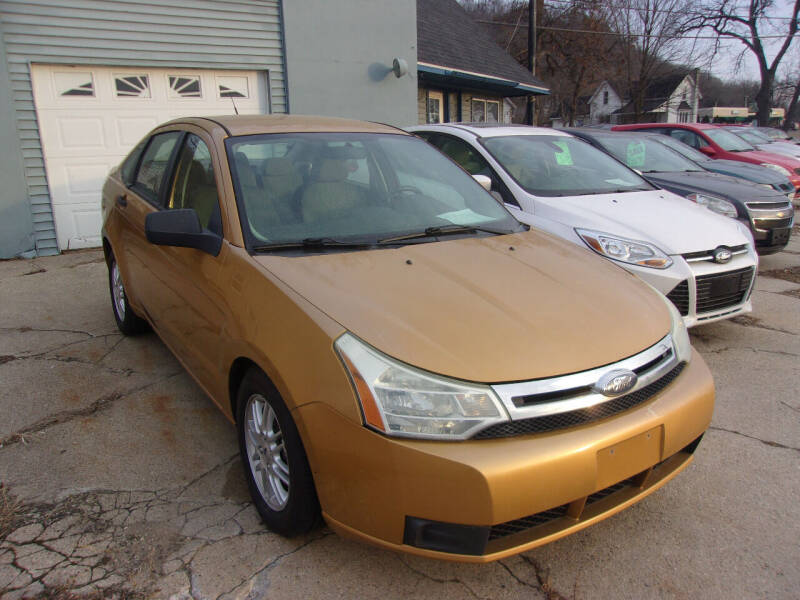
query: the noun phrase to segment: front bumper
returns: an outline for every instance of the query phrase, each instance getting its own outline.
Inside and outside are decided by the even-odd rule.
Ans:
[[[755,283],[758,258],[753,249],[749,248],[745,254],[736,255],[727,264],[718,264],[710,261],[688,262],[680,255],[671,255],[674,262],[670,268],[662,270],[626,265],[624,267],[635,274],[665,295],[677,306],[687,327],[725,319],[752,311],[750,296]],[[698,289],[698,282],[706,282],[710,278],[745,269],[753,270],[748,287],[728,303],[723,302],[716,304],[707,300],[704,289]]]
[[[331,527],[341,533],[396,550],[433,557],[474,562],[489,562],[552,541],[614,514],[660,487],[690,462],[691,454],[685,450],[709,427],[715,391],[709,370],[698,354],[693,352],[692,360],[672,384],[649,401],[615,416],[562,431],[509,438],[450,442],[405,440],[383,436],[347,419],[323,403],[311,403],[294,411],[307,449],[324,517]],[[443,551],[415,545],[408,529],[422,522],[451,524],[501,532],[515,522],[516,531],[487,541],[480,553]],[[564,514],[537,525],[519,528],[519,521],[567,505]],[[595,502],[588,502],[590,497],[632,477],[639,477]]]
[[[764,255],[781,251],[788,243],[794,223],[794,208],[790,202],[788,208],[763,210],[749,208],[750,221],[749,225],[753,235],[758,253]]]

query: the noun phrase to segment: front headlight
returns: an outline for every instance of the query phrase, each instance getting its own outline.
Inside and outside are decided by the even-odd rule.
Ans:
[[[674,346],[674,350],[679,361],[689,362],[691,357],[691,345],[688,331],[682,317],[674,304],[662,294],[662,296],[670,312],[672,321],[671,330],[671,334]]]
[[[507,413],[491,387],[455,380],[425,372],[388,357],[346,332],[334,344],[351,378],[361,405],[366,424],[372,428],[392,436],[456,440],[468,438],[478,430],[494,423],[510,420]]]
[[[693,193],[686,196],[686,198],[700,205],[704,206],[713,212],[728,217],[736,218],[738,213],[736,207],[729,201],[719,197],[698,193]]]
[[[647,242],[632,240],[600,232],[576,228],[576,232],[589,247],[602,256],[625,263],[660,269],[664,269],[669,267],[674,263],[669,256],[654,245]]]
[[[791,172],[787,169],[779,165],[771,163],[761,163],[761,166],[774,170],[779,172],[787,177],[791,177]]]

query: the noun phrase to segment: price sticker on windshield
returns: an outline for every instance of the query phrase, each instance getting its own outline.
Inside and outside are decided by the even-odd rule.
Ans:
[[[561,149],[561,151],[555,153],[555,158],[558,165],[567,166],[571,166],[574,164],[569,147],[568,147],[566,142],[561,141],[557,141],[553,143]]]
[[[640,168],[644,167],[646,154],[643,142],[639,141],[631,142],[627,145],[627,153],[626,164],[631,168]]]

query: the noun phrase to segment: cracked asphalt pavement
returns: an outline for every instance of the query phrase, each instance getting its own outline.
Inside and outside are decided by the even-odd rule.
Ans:
[[[108,297],[105,265],[100,251],[81,251],[50,258],[0,262],[0,597],[6,600],[29,597],[221,599],[246,598],[547,598],[719,598],[742,597],[797,598],[800,587],[800,504],[800,397],[798,390],[800,346],[800,230],[784,253],[762,258],[752,314],[692,329],[692,340],[714,372],[718,397],[713,423],[689,468],[667,486],[623,512],[581,532],[528,553],[488,565],[465,565],[404,556],[344,540],[323,527],[302,538],[286,539],[265,530],[247,496],[234,429],[153,334],[124,339],[116,330]]]

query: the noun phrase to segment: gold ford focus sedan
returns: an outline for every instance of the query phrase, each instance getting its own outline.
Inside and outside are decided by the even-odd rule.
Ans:
[[[692,349],[680,315],[665,298],[627,272],[588,251],[520,224],[473,178],[426,143],[393,127],[347,120],[285,115],[177,119],[152,131],[110,175],[103,189],[103,237],[114,315],[123,334],[137,333],[148,323],[237,428],[246,479],[257,508],[269,528],[286,536],[306,532],[322,519],[337,532],[387,548],[437,558],[478,562],[495,560],[552,541],[616,513],[659,488],[687,466],[711,418],[715,391],[708,367]]]

